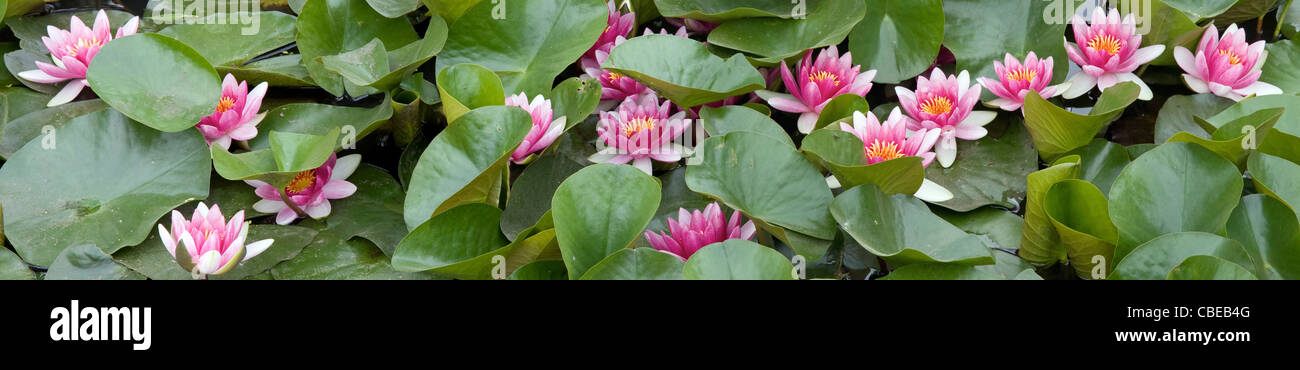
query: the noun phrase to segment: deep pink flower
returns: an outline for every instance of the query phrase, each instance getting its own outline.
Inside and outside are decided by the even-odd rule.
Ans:
[[[928,79],[923,76],[918,77],[917,88],[915,92],[900,86],[895,89],[898,96],[900,105],[909,116],[907,125],[909,130],[916,131],[924,129],[940,129],[940,140],[936,148],[936,156],[942,166],[946,168],[951,166],[956,156],[956,139],[977,140],[987,135],[987,130],[983,127],[996,118],[996,113],[985,111],[973,111],[973,107],[978,101],[982,91],[979,85],[971,85],[968,71],[962,71],[956,76],[948,76],[938,69],[934,69]]]
[[[252,92],[248,91],[247,83],[242,81],[237,82],[233,74],[227,74],[223,81],[222,88],[222,96],[214,113],[201,119],[196,126],[203,134],[210,145],[215,143],[224,149],[229,149],[232,140],[246,141],[256,137],[258,133],[257,126],[264,118],[267,113],[258,113],[263,99],[267,91],[268,83],[263,82],[254,88]]]
[[[652,93],[638,98],[628,98],[618,108],[615,112],[600,112],[601,119],[597,129],[603,148],[588,159],[595,163],[607,163],[624,164],[632,162],[634,166],[648,174],[652,173],[652,160],[663,162],[677,162],[689,153],[689,149],[673,141],[684,133],[691,123],[684,119],[684,112],[669,116],[670,102],[659,103],[658,97]]]
[[[601,66],[608,59],[610,50],[627,40],[620,35],[615,41],[607,45],[607,49],[603,48],[595,52],[595,57],[590,59],[584,58],[580,63],[588,76],[599,81],[602,86],[601,102],[603,103],[600,110],[607,110],[612,108],[614,104],[630,98],[638,98],[654,92],[645,86],[629,77],[610,71],[604,70]]]
[[[179,211],[173,211],[170,233],[162,224],[157,225],[159,236],[168,252],[186,271],[190,271],[197,278],[202,276],[223,274],[230,271],[240,262],[253,258],[268,249],[273,243],[272,238],[245,244],[250,222],[244,221],[244,211],[239,211],[227,222],[218,205],[213,205],[210,209],[201,201],[197,206],[190,220],[186,220]],[[183,245],[185,253],[177,254],[177,245]]]
[[[31,70],[18,73],[18,77],[37,83],[50,84],[69,81],[46,105],[50,107],[66,104],[76,98],[86,85],[86,75],[88,67],[99,50],[115,37],[111,32],[109,18],[101,9],[97,14],[93,28],[88,28],[80,18],[71,15],[69,31],[47,26],[48,36],[42,37],[43,44],[49,51],[53,64],[36,61],[37,70]],[[134,17],[116,31],[116,38],[135,34],[139,24],[139,17]]]
[[[644,235],[648,243],[657,250],[668,252],[676,255],[683,260],[687,260],[697,251],[706,246],[732,239],[750,240],[756,231],[754,223],[750,221],[741,225],[742,218],[739,211],[734,211],[729,220],[724,216],[716,202],[707,206],[702,212],[696,209],[693,213],[681,208],[676,221],[671,217],[667,219],[668,233],[645,231]]]
[[[613,0],[609,0],[607,4],[609,14],[607,22],[607,26],[600,36],[597,41],[582,57],[583,65],[587,65],[588,60],[596,60],[596,52],[603,49],[607,53],[612,49],[615,42],[619,37],[626,38],[632,30],[635,25],[636,16],[634,11],[626,14],[622,14]]]
[[[534,154],[548,148],[563,132],[567,124],[566,116],[562,116],[552,122],[553,113],[551,101],[540,95],[536,96],[530,103],[525,92],[506,98],[505,105],[519,107],[529,112],[531,116],[533,125],[525,139],[512,155],[511,160],[518,164],[526,164]]]
[[[1104,8],[1097,7],[1093,12],[1091,24],[1086,24],[1082,16],[1077,13],[1072,20],[1074,35],[1077,46],[1066,41],[1065,46],[1069,58],[1082,68],[1082,73],[1077,73],[1069,80],[1070,86],[1061,94],[1067,99],[1072,99],[1091,91],[1094,86],[1099,87],[1102,91],[1122,81],[1134,82],[1142,89],[1138,99],[1149,100],[1154,96],[1148,86],[1132,72],[1162,55],[1165,49],[1165,45],[1157,45],[1141,48],[1142,36],[1137,33],[1135,16],[1131,13],[1121,19],[1118,9],[1111,9],[1108,14]]]
[[[798,123],[799,132],[807,134],[812,131],[822,110],[830,100],[840,95],[851,94],[865,97],[872,87],[872,81],[876,74],[875,70],[859,73],[861,66],[853,65],[851,53],[847,52],[840,56],[836,46],[831,46],[822,51],[814,63],[812,57],[813,51],[808,51],[803,60],[797,64],[798,77],[792,76],[788,66],[783,60],[781,70],[786,89],[792,94],[783,94],[763,90],[756,92],[776,110],[793,113],[801,113]]]
[[[1064,90],[1057,86],[1048,86],[1053,76],[1053,57],[1040,60],[1032,50],[1027,56],[1023,64],[1009,53],[1004,57],[1005,64],[994,60],[995,71],[998,81],[982,77],[977,79],[980,84],[999,98],[985,104],[1008,111],[1017,111],[1023,106],[1025,97],[1031,92],[1036,93],[1044,99],[1050,98],[1060,94]]]
[[[1245,31],[1233,24],[1228,27],[1220,39],[1216,25],[1210,25],[1201,39],[1195,56],[1186,48],[1177,45],[1174,50],[1174,56],[1180,67],[1186,72],[1183,76],[1186,83],[1196,93],[1209,93],[1239,101],[1253,95],[1275,95],[1284,93],[1277,86],[1258,81],[1269,52],[1265,50],[1266,43],[1262,40],[1248,45],[1245,40]]]
[[[284,190],[292,202],[314,219],[320,219],[328,216],[332,209],[329,201],[348,197],[356,192],[357,186],[345,180],[359,167],[361,159],[359,153],[339,158],[333,155],[320,167],[299,173]],[[303,215],[298,214],[284,202],[279,189],[265,182],[247,179],[246,183],[256,188],[255,193],[263,199],[254,204],[253,208],[259,212],[277,214],[276,222],[281,225],[287,225]]]
[[[940,137],[940,129],[924,129],[914,132],[908,138],[908,132],[906,128],[906,119],[897,106],[883,124],[871,113],[853,112],[853,126],[841,121],[840,130],[854,134],[863,142],[865,156],[869,165],[909,156],[914,156],[922,158],[923,166],[927,166],[935,159],[935,154],[931,150]]]

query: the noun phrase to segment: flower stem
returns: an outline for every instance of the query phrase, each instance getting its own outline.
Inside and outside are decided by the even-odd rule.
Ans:
[[[291,209],[300,217],[308,217],[307,213],[292,201],[285,190],[281,188],[282,189],[277,189],[284,203]]]

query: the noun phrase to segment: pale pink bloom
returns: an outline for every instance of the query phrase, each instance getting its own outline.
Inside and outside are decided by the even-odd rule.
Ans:
[[[563,133],[567,123],[566,117],[562,116],[552,122],[553,113],[551,101],[540,95],[536,96],[530,103],[525,92],[506,98],[505,105],[519,107],[525,110],[532,116],[532,127],[524,140],[511,156],[512,161],[518,164],[525,164],[532,158],[532,154],[542,151],[548,147]]]
[[[910,156],[920,157],[923,161],[923,166],[927,166],[935,159],[935,154],[931,150],[940,137],[940,129],[924,129],[912,133],[909,138],[906,126],[906,118],[902,113],[899,108],[895,107],[886,121],[882,124],[873,113],[853,112],[853,126],[841,121],[840,130],[854,134],[863,142],[865,156],[869,165]]]
[[[1076,74],[1069,80],[1070,86],[1061,95],[1067,99],[1072,99],[1091,91],[1094,86],[1103,91],[1120,82],[1127,81],[1134,82],[1142,90],[1138,99],[1149,100],[1154,96],[1148,86],[1132,72],[1162,55],[1165,49],[1165,45],[1157,45],[1141,48],[1142,36],[1137,33],[1135,16],[1131,13],[1121,19],[1118,9],[1111,9],[1108,14],[1104,8],[1097,7],[1093,12],[1091,24],[1086,24],[1082,16],[1077,14],[1072,18],[1072,23],[1076,45],[1066,42],[1065,47],[1069,58],[1082,68],[1082,72]]]
[[[840,56],[836,46],[831,46],[821,52],[815,62],[812,60],[813,51],[809,50],[801,62],[796,65],[798,76],[792,76],[788,65],[783,61],[780,69],[785,87],[791,94],[784,94],[763,90],[755,92],[775,109],[791,113],[799,113],[798,128],[801,133],[810,133],[814,128],[823,108],[834,98],[840,95],[851,94],[865,97],[872,87],[872,81],[876,74],[875,70],[859,73],[861,66],[853,65],[851,53],[847,52]]]
[[[602,86],[601,97],[602,105],[599,110],[608,110],[621,101],[631,98],[638,98],[648,94],[653,94],[652,90],[631,78],[615,72],[604,70],[601,65],[608,59],[610,50],[626,41],[625,37],[620,36],[605,48],[595,51],[595,57],[590,59],[584,58],[581,62],[582,68],[588,76],[599,81]]]
[[[595,163],[606,163],[625,164],[629,162],[647,174],[652,174],[652,160],[663,162],[677,162],[689,153],[689,149],[673,141],[683,134],[690,125],[690,121],[684,120],[685,112],[669,116],[670,102],[659,103],[658,97],[652,93],[638,98],[629,98],[618,107],[617,111],[600,113],[600,122],[597,129],[603,148],[588,159]]]
[[[263,82],[254,88],[252,92],[248,91],[247,83],[243,81],[236,82],[235,77],[230,73],[223,79],[222,94],[214,113],[201,119],[196,126],[203,134],[210,145],[214,143],[225,149],[229,149],[232,140],[244,141],[253,139],[258,133],[256,125],[264,119],[266,113],[259,113],[262,101],[267,91],[268,83]]]
[[[996,118],[996,113],[987,111],[973,111],[973,107],[979,100],[982,91],[979,85],[971,85],[968,71],[961,71],[957,76],[948,76],[938,69],[934,69],[928,79],[924,76],[918,77],[917,88],[915,92],[900,86],[895,89],[901,108],[909,115],[907,125],[909,130],[918,131],[925,129],[939,129],[941,133],[936,149],[936,157],[944,168],[950,167],[955,159],[957,147],[956,139],[969,140],[977,140],[987,135],[987,130],[983,127]]]
[[[719,205],[715,202],[707,206],[703,211],[697,210],[690,212],[685,209],[680,209],[676,221],[671,217],[667,219],[668,233],[660,232],[645,231],[644,236],[649,244],[656,249],[674,254],[683,260],[687,260],[697,251],[706,246],[732,239],[751,240],[756,230],[754,223],[750,221],[741,225],[742,218],[739,211],[734,211],[729,220],[723,215]]]
[[[330,200],[342,199],[350,196],[356,192],[357,186],[345,180],[359,167],[361,159],[359,153],[338,158],[333,154],[321,167],[298,173],[284,190],[290,200],[310,217],[317,220],[326,217],[332,212]],[[255,188],[255,194],[263,199],[254,204],[253,208],[259,212],[276,214],[276,223],[284,226],[305,215],[300,215],[284,202],[279,189],[265,182],[254,180],[244,181]]]
[[[994,61],[995,70],[998,80],[981,77],[977,79],[980,84],[998,97],[985,104],[1007,111],[1017,111],[1023,106],[1025,98],[1029,93],[1036,93],[1044,99],[1048,99],[1058,95],[1064,90],[1059,86],[1048,86],[1053,77],[1053,57],[1040,60],[1032,50],[1027,56],[1023,64],[1010,53],[1006,54],[1004,59],[1005,63]]]
[[[47,103],[49,107],[65,104],[75,99],[87,84],[86,75],[88,67],[95,56],[103,46],[115,38],[110,29],[110,22],[106,13],[101,9],[96,16],[93,28],[88,28],[80,18],[71,15],[69,30],[64,30],[51,26],[47,26],[48,36],[42,37],[43,44],[49,51],[53,64],[37,61],[36,65],[39,69],[19,72],[18,77],[32,82],[44,84],[53,84],[65,81],[70,81]],[[139,23],[139,17],[134,17],[116,31],[116,38],[132,35],[136,33]]]
[[[1253,95],[1257,96],[1283,94],[1282,90],[1275,86],[1258,80],[1268,56],[1263,39],[1250,45],[1245,42],[1246,31],[1233,24],[1228,27],[1220,39],[1216,25],[1209,25],[1200,42],[1195,56],[1187,49],[1180,46],[1175,46],[1174,55],[1177,62],[1186,73],[1182,75],[1189,88],[1198,93],[1209,93],[1239,101]]]
[[[201,201],[197,206],[190,220],[186,220],[179,211],[173,211],[170,233],[162,224],[157,225],[159,236],[167,250],[182,268],[198,277],[223,274],[234,268],[238,263],[252,258],[262,253],[272,245],[273,239],[268,239],[245,244],[250,222],[244,220],[244,211],[239,211],[227,222],[218,205],[213,205],[210,209]],[[183,253],[177,254],[177,245],[183,245]]]
[[[630,12],[626,14],[619,12],[618,8],[614,1],[610,0],[607,4],[608,12],[607,26],[602,33],[595,44],[582,56],[583,66],[587,65],[589,60],[593,61],[597,59],[595,54],[599,50],[604,50],[607,54],[613,47],[617,38],[626,38],[635,26],[636,16],[634,12]]]

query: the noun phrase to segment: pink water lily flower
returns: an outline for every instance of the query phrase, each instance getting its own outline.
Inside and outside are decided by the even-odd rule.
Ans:
[[[603,69],[602,64],[608,59],[610,51],[615,47],[626,41],[626,37],[618,36],[615,41],[607,45],[607,48],[603,48],[595,52],[595,57],[590,59],[585,58],[580,62],[587,76],[600,82],[602,86],[601,97],[602,103],[599,110],[603,111],[611,109],[621,101],[631,98],[638,98],[654,92],[645,86],[633,79],[624,75]]]
[[[847,52],[841,56],[836,46],[831,46],[822,51],[814,63],[812,57],[813,51],[809,50],[802,61],[796,65],[798,77],[791,75],[789,66],[783,61],[780,69],[785,87],[791,94],[784,94],[763,90],[755,92],[775,109],[791,113],[799,113],[798,128],[801,133],[811,133],[823,108],[834,98],[840,95],[851,94],[865,97],[872,87],[872,81],[876,74],[875,70],[859,73],[861,66],[853,65],[851,53]]]
[[[690,120],[684,120],[685,111],[669,116],[670,102],[659,103],[658,97],[652,93],[638,98],[628,98],[614,112],[601,112],[597,132],[601,140],[598,144],[600,150],[588,159],[595,163],[606,163],[625,164],[629,162],[647,174],[652,174],[652,160],[671,163],[679,161],[690,152],[688,148],[673,141],[682,135],[691,124]]]
[[[192,272],[196,278],[202,278],[208,275],[219,275],[230,271],[240,262],[253,258],[268,249],[273,243],[272,238],[245,244],[250,222],[244,220],[244,214],[242,210],[236,213],[227,221],[218,206],[214,204],[210,209],[201,201],[188,221],[178,211],[173,211],[170,232],[161,224],[158,225],[158,234],[166,249],[184,270]],[[177,245],[183,245],[183,253],[177,254]]]
[[[1072,23],[1076,45],[1066,42],[1065,47],[1069,58],[1082,68],[1082,72],[1076,74],[1069,80],[1070,86],[1061,94],[1067,99],[1072,99],[1091,91],[1094,86],[1104,90],[1124,81],[1134,82],[1141,90],[1139,100],[1150,100],[1153,96],[1151,89],[1137,76],[1131,72],[1161,56],[1165,49],[1165,45],[1153,45],[1141,49],[1142,36],[1137,33],[1135,16],[1131,13],[1121,19],[1118,9],[1111,9],[1108,14],[1104,8],[1097,7],[1093,12],[1091,24],[1086,24],[1082,16],[1077,14],[1072,18]]]
[[[1239,101],[1253,95],[1257,96],[1282,94],[1283,90],[1273,85],[1259,81],[1268,53],[1265,49],[1266,43],[1262,40],[1248,45],[1245,40],[1246,32],[1233,24],[1228,27],[1220,39],[1216,25],[1210,25],[1202,36],[1195,56],[1185,47],[1175,46],[1174,57],[1181,68],[1186,72],[1183,77],[1189,88],[1198,93],[1209,93]]]
[[[597,59],[595,54],[599,50],[603,50],[607,53],[612,49],[615,43],[618,38],[626,38],[633,29],[635,25],[636,17],[635,12],[630,12],[626,14],[621,13],[613,0],[607,1],[608,15],[607,26],[602,33],[596,43],[582,56],[583,65],[587,65],[589,60],[593,61]]]
[[[910,156],[920,157],[923,161],[923,166],[927,166],[935,159],[935,154],[931,150],[940,137],[940,129],[924,129],[914,132],[909,136],[906,127],[906,118],[902,113],[899,108],[895,107],[886,121],[882,124],[873,113],[853,112],[853,126],[841,121],[840,130],[854,134],[863,142],[865,156],[869,165]]]
[[[756,230],[754,223],[750,221],[741,225],[742,218],[739,211],[734,211],[729,220],[723,215],[719,205],[715,202],[707,206],[703,211],[697,210],[691,212],[680,208],[676,221],[671,217],[667,219],[668,233],[645,231],[644,236],[649,244],[656,249],[674,254],[683,260],[687,260],[697,251],[706,246],[732,239],[751,240]]]
[[[86,78],[87,69],[95,56],[103,46],[115,38],[110,29],[110,21],[105,11],[100,10],[96,17],[93,28],[88,28],[80,18],[71,15],[69,30],[64,30],[51,26],[47,26],[48,36],[42,37],[43,44],[48,50],[54,64],[37,61],[36,65],[39,69],[19,72],[18,77],[35,83],[52,84],[69,81],[48,103],[49,108],[73,101],[87,85]],[[118,29],[116,39],[135,34],[139,24],[139,17],[134,17]]]
[[[222,96],[214,113],[201,119],[196,126],[203,134],[210,145],[214,143],[225,149],[229,149],[232,140],[244,141],[253,139],[258,133],[257,126],[264,118],[267,113],[258,113],[263,99],[269,86],[267,82],[263,82],[254,88],[252,92],[248,91],[247,83],[243,81],[236,82],[235,77],[231,74],[227,74],[223,81],[222,88]]]
[[[977,140],[987,135],[987,130],[983,127],[996,118],[996,113],[987,111],[973,111],[974,105],[978,102],[982,91],[979,85],[971,85],[968,71],[961,71],[957,76],[948,76],[938,69],[934,69],[928,79],[924,76],[918,77],[917,88],[915,92],[900,86],[895,89],[901,108],[909,115],[907,123],[909,130],[918,131],[925,129],[939,129],[941,134],[936,149],[936,157],[944,168],[950,167],[956,158],[957,144],[956,139],[969,140]]]
[[[721,24],[714,23],[688,18],[664,18],[670,24],[680,27],[685,26],[692,34],[706,35],[710,33]]]
[[[359,166],[361,159],[359,153],[339,158],[334,154],[321,166],[315,169],[301,172],[283,189],[279,189],[265,182],[254,180],[244,181],[255,188],[255,194],[263,198],[252,206],[259,212],[276,214],[276,224],[287,225],[300,217],[308,216],[314,219],[320,219],[328,216],[332,210],[329,200],[343,199],[356,193],[357,187],[346,180]],[[279,193],[283,190],[296,207],[307,214],[301,215],[285,202]]]
[[[511,160],[518,164],[524,164],[531,160],[533,154],[548,148],[563,132],[567,124],[567,118],[563,116],[552,121],[553,113],[551,101],[540,95],[536,96],[530,103],[524,92],[506,99],[505,105],[519,107],[529,112],[531,116],[533,125],[526,137],[512,155]]]
[[[998,98],[985,104],[1007,111],[1017,111],[1023,106],[1025,97],[1030,93],[1036,93],[1044,99],[1048,99],[1056,96],[1065,90],[1058,86],[1048,86],[1053,77],[1053,57],[1040,60],[1032,50],[1027,56],[1023,64],[1008,52],[1004,59],[1005,64],[994,60],[995,72],[999,80],[980,77],[976,80]]]

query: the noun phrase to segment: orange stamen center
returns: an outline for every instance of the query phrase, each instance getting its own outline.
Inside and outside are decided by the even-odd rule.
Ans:
[[[879,140],[874,140],[866,149],[866,155],[869,157],[878,157],[885,161],[901,158],[905,156],[902,152],[897,143],[892,141],[887,142],[883,142]]]
[[[1014,81],[1031,81],[1036,80],[1038,73],[1037,71],[1022,67],[1009,70],[1006,75],[1006,79]]]
[[[304,171],[297,174],[295,177],[285,189],[289,193],[299,193],[312,186],[316,179],[316,169]]]
[[[235,101],[232,97],[222,97],[220,100],[216,110],[219,113],[223,113],[233,108]]]
[[[922,112],[932,115],[940,115],[948,113],[953,110],[953,103],[949,98],[942,96],[933,96],[923,102],[920,106]]]
[[[1220,56],[1227,56],[1230,64],[1233,65],[1239,65],[1243,62],[1238,54],[1231,50],[1226,49],[1222,49],[1218,51]]]
[[[1100,34],[1093,37],[1087,44],[1087,46],[1096,50],[1106,51],[1109,55],[1114,55],[1119,52],[1123,45],[1124,42],[1115,37],[1107,34]]]
[[[840,84],[839,76],[829,72],[825,71],[818,71],[809,75],[809,79],[815,82],[820,83],[829,80],[832,82],[833,86],[839,86]]]
[[[653,130],[656,126],[656,119],[647,117],[636,118],[622,124],[621,127],[623,135],[629,138],[636,134],[644,131]]]

